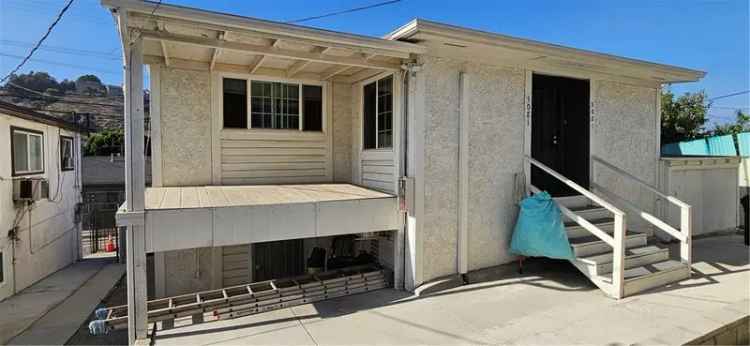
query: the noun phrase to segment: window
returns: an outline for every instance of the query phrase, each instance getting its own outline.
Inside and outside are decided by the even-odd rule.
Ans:
[[[72,137],[60,136],[60,156],[61,170],[65,171],[74,170],[75,166],[73,145],[74,141]]]
[[[224,128],[293,129],[307,131],[322,131],[323,125],[323,86],[281,82],[223,78]],[[247,106],[248,99],[250,103],[249,118],[249,125]],[[248,96],[248,83],[250,92]]]
[[[391,148],[393,135],[393,77],[389,76],[368,84],[363,87],[363,143],[364,149],[370,149]]]
[[[224,128],[247,128],[247,80],[224,78],[223,81],[223,123]]]
[[[12,161],[13,175],[25,175],[43,173],[44,167],[43,134],[37,131],[12,128],[12,141],[11,145],[12,151]]]

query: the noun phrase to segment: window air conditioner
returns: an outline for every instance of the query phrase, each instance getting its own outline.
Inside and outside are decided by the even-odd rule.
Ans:
[[[43,199],[49,198],[49,185],[47,179],[31,178],[24,178],[22,179],[17,179],[13,181],[13,197],[14,201],[37,201]]]

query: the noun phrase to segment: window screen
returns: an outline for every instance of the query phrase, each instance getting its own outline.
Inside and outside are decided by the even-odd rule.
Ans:
[[[40,133],[19,129],[12,129],[13,175],[35,174],[43,173],[43,135]]]
[[[393,139],[393,77],[389,76],[372,83],[365,85],[363,89],[363,143],[364,149],[391,148]]]
[[[223,122],[224,128],[247,128],[247,80],[238,79],[224,78],[223,81]]]
[[[60,150],[61,170],[65,171],[66,170],[73,170],[74,168],[73,142],[73,138],[68,137],[64,137],[60,136]]]
[[[303,85],[302,93],[303,105],[303,131],[322,131],[322,87],[320,86]]]
[[[277,82],[251,81],[251,128],[258,128],[285,129],[299,129],[299,116],[300,112],[299,101],[299,85]]]

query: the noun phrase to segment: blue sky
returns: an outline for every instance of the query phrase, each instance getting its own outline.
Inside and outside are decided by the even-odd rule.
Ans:
[[[710,98],[750,89],[750,11],[747,0],[602,0],[456,1],[403,0],[398,3],[374,9],[306,22],[310,26],[375,36],[380,36],[416,17],[531,39],[708,71],[708,76],[700,82],[671,86],[674,92],[705,90]],[[22,71],[46,70],[58,79],[73,78],[86,73],[95,73],[107,83],[117,84],[121,83],[119,45],[111,15],[94,0],[77,0],[46,42],[49,49],[38,51],[34,58]],[[0,75],[10,71],[43,33],[65,0],[0,0]],[[341,0],[229,1],[169,0],[164,2],[280,21],[297,19],[375,3],[381,0]],[[710,114],[713,121],[722,122],[733,119],[734,107],[750,107],[750,94],[716,100]]]

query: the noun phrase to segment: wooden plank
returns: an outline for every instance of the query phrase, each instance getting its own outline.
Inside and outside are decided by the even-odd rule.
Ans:
[[[291,130],[268,129],[222,129],[220,134],[222,140],[272,140],[295,141],[325,141],[327,136],[325,133],[320,132]]]
[[[164,198],[161,203],[159,207],[164,208],[174,209],[181,208],[181,188],[165,188],[164,194],[165,192]]]
[[[325,149],[327,146],[327,141],[314,139],[301,141],[294,141],[279,139],[276,140],[222,140],[221,145],[222,148],[318,148]]]
[[[222,178],[251,178],[274,177],[289,177],[312,176],[325,176],[325,169],[308,169],[304,170],[261,170],[239,171],[226,171],[222,173]]]
[[[310,162],[321,162],[326,163],[328,158],[324,155],[261,155],[263,156],[255,155],[222,155],[221,162],[222,164],[241,163],[255,163],[278,162],[291,162],[295,161]]]
[[[370,173],[364,172],[362,175],[363,180],[376,181],[393,184],[394,183],[394,179],[393,174],[388,174]]]
[[[251,155],[264,156],[287,155],[312,156],[325,156],[328,150],[321,148],[275,148],[272,150],[265,148],[222,148],[222,155]]]
[[[318,169],[326,169],[327,166],[325,162],[284,162],[262,163],[244,163],[222,164],[222,172],[237,171],[262,170],[295,170]]]
[[[362,169],[363,173],[367,173],[386,174],[393,175],[394,171],[394,167],[391,165],[392,166],[378,165],[363,165]]]
[[[181,208],[196,208],[201,207],[200,201],[198,197],[198,192],[197,188],[193,187],[185,187],[180,190],[182,191],[181,196]]]

